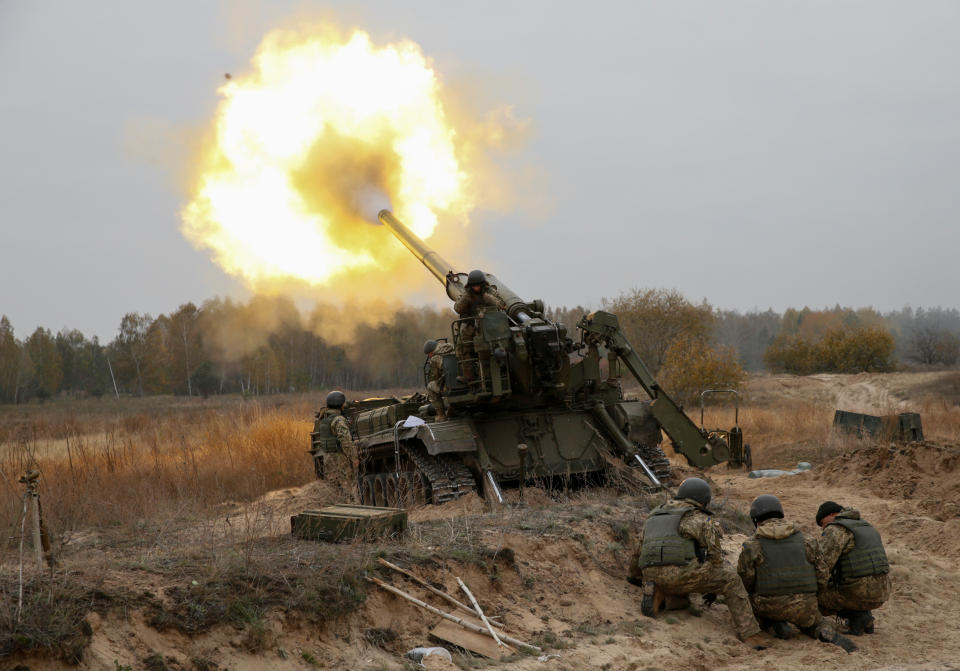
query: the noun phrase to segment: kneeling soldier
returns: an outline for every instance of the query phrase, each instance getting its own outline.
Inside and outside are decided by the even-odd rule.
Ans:
[[[826,615],[835,614],[848,620],[850,634],[857,635],[874,632],[874,618],[871,612],[887,601],[891,592],[889,565],[879,533],[868,523],[861,519],[858,510],[843,507],[833,501],[826,501],[818,509],[816,521],[823,530],[819,545],[821,583],[819,597],[820,610]]]
[[[840,636],[819,611],[817,599],[817,577],[815,568],[817,549],[817,541],[804,536],[797,524],[785,521],[781,502],[774,495],[761,495],[754,500],[750,509],[750,516],[756,527],[753,537],[744,542],[738,562],[738,572],[749,595],[753,611],[762,627],[772,627],[775,636],[789,639],[791,632],[789,624],[793,624],[806,634],[837,645],[850,653],[857,648],[850,640]]]
[[[687,478],[679,487],[674,500],[652,510],[642,531],[639,548],[632,558],[630,569],[630,581],[636,584],[642,582],[644,592],[641,611],[651,618],[662,608],[667,598],[679,599],[682,604],[691,593],[721,593],[731,614],[738,638],[751,646],[760,647],[763,640],[741,580],[733,570],[724,565],[720,541],[722,530],[707,508],[711,498],[711,489],[703,479]]]

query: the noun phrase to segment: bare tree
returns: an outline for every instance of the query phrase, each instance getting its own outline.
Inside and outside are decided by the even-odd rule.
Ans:
[[[143,396],[144,392],[143,377],[145,360],[148,354],[148,336],[153,320],[147,313],[127,313],[122,319],[118,335],[114,342],[114,347],[131,367],[133,371],[138,395]]]
[[[170,324],[175,343],[173,353],[175,357],[181,359],[177,363],[185,375],[186,388],[189,396],[193,396],[193,387],[191,379],[196,368],[202,363],[201,356],[201,341],[199,323],[201,312],[192,302],[180,306],[177,311],[170,316]]]

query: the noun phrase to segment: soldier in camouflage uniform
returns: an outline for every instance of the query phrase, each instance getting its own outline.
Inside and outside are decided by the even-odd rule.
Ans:
[[[328,394],[325,408],[317,414],[317,419],[312,437],[313,452],[316,457],[322,455],[322,476],[337,490],[340,497],[348,502],[357,502],[357,473],[359,465],[357,449],[352,437],[348,423],[342,412],[346,400],[343,392],[333,391]]]
[[[424,352],[426,356],[425,371],[427,395],[428,400],[436,411],[436,417],[438,422],[446,421],[447,417],[441,394],[446,389],[443,362],[444,356],[454,353],[454,347],[445,341],[427,340],[424,346]]]
[[[632,558],[629,571],[629,582],[643,585],[644,593],[641,609],[644,614],[653,617],[669,598],[675,607],[684,607],[690,593],[719,593],[724,595],[726,604],[731,613],[738,638],[751,646],[759,647],[763,640],[741,580],[735,572],[724,564],[721,545],[722,529],[707,509],[711,496],[710,486],[700,478],[687,478],[679,487],[674,500],[652,510],[642,531],[638,548]]]
[[[832,501],[822,503],[817,513],[816,520],[823,530],[819,543],[820,581],[819,606],[824,614],[835,614],[849,621],[850,634],[874,633],[874,618],[871,612],[887,601],[892,591],[889,573],[889,565],[879,533],[868,523],[861,518],[857,510],[843,507]]]
[[[836,644],[851,653],[857,648],[849,639],[838,635],[828,620],[822,616],[818,608],[817,594],[818,584],[816,572],[817,540],[804,535],[797,524],[785,520],[781,503],[774,495],[761,495],[751,504],[750,515],[757,529],[752,537],[744,542],[738,561],[738,572],[749,595],[753,611],[762,627],[770,627],[777,638],[789,638],[792,633],[790,623],[805,633],[822,641]]]
[[[454,304],[454,309],[461,319],[475,318],[481,316],[485,310],[494,309],[505,309],[505,303],[496,291],[487,283],[485,274],[479,270],[474,270],[469,273],[466,285],[466,289]],[[457,355],[463,366],[463,374],[461,381],[470,383],[477,376],[475,363],[462,363],[475,356],[475,348],[474,344],[475,326],[471,320],[460,323],[456,349]]]

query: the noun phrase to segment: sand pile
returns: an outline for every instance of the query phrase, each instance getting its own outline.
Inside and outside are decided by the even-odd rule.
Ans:
[[[946,521],[957,517],[960,512],[960,444],[928,441],[920,443],[865,446],[832,459],[815,469],[824,482],[863,489],[884,498],[903,499],[915,502],[919,510],[939,521]]]

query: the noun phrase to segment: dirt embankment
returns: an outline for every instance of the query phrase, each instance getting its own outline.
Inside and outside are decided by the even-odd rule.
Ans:
[[[799,521],[809,533],[818,533],[812,517],[821,501],[830,499],[856,507],[882,532],[892,565],[895,588],[891,601],[877,612],[877,635],[856,639],[861,649],[850,656],[838,648],[799,636],[760,653],[750,650],[735,640],[725,606],[678,611],[651,621],[640,614],[638,590],[623,579],[636,531],[654,500],[626,496],[610,490],[593,490],[558,502],[543,492],[528,490],[527,504],[487,513],[478,499],[467,499],[460,504],[414,511],[410,534],[404,542],[377,546],[343,546],[343,563],[366,555],[368,571],[437,606],[445,606],[419,587],[375,563],[381,553],[453,595],[459,594],[456,576],[468,583],[487,613],[498,616],[511,635],[544,647],[548,661],[520,654],[496,663],[453,650],[455,664],[433,662],[430,668],[501,668],[521,671],[599,669],[611,671],[801,668],[842,669],[957,669],[953,661],[960,658],[960,635],[951,623],[960,620],[960,520],[943,506],[938,520],[924,509],[926,499],[957,500],[952,484],[955,447],[924,444],[904,453],[884,447],[863,448],[798,476],[755,480],[736,470],[712,473],[720,518],[729,530],[724,545],[732,564],[744,538],[744,512],[755,495],[773,493],[780,497],[790,518]],[[294,609],[270,609],[255,618],[238,618],[194,634],[158,627],[148,608],[88,617],[93,636],[80,668],[114,671],[119,668],[182,669],[411,669],[402,654],[418,645],[437,645],[428,632],[440,619],[372,586],[351,612],[320,622]],[[114,562],[110,581],[152,593],[157,602],[168,603],[196,588],[186,576],[180,581]],[[281,551],[289,570],[323,548],[286,537],[281,525],[265,524],[256,540],[224,550],[253,555],[260,550]],[[266,520],[272,510],[282,517],[303,502],[310,508],[322,502],[323,492],[314,484],[302,490],[285,490],[264,499],[255,515]],[[66,668],[62,663],[35,656],[8,661],[26,664],[33,671]],[[243,514],[231,512],[226,528],[235,528]],[[200,616],[189,603],[183,616]],[[325,557],[336,566],[336,546]],[[208,527],[208,539],[220,532]],[[901,482],[918,482],[911,490]]]
[[[830,460],[818,469],[819,477],[826,483],[869,491],[882,498],[909,501],[920,511],[939,521],[952,520],[960,514],[960,444],[928,441],[930,442],[864,446]]]

